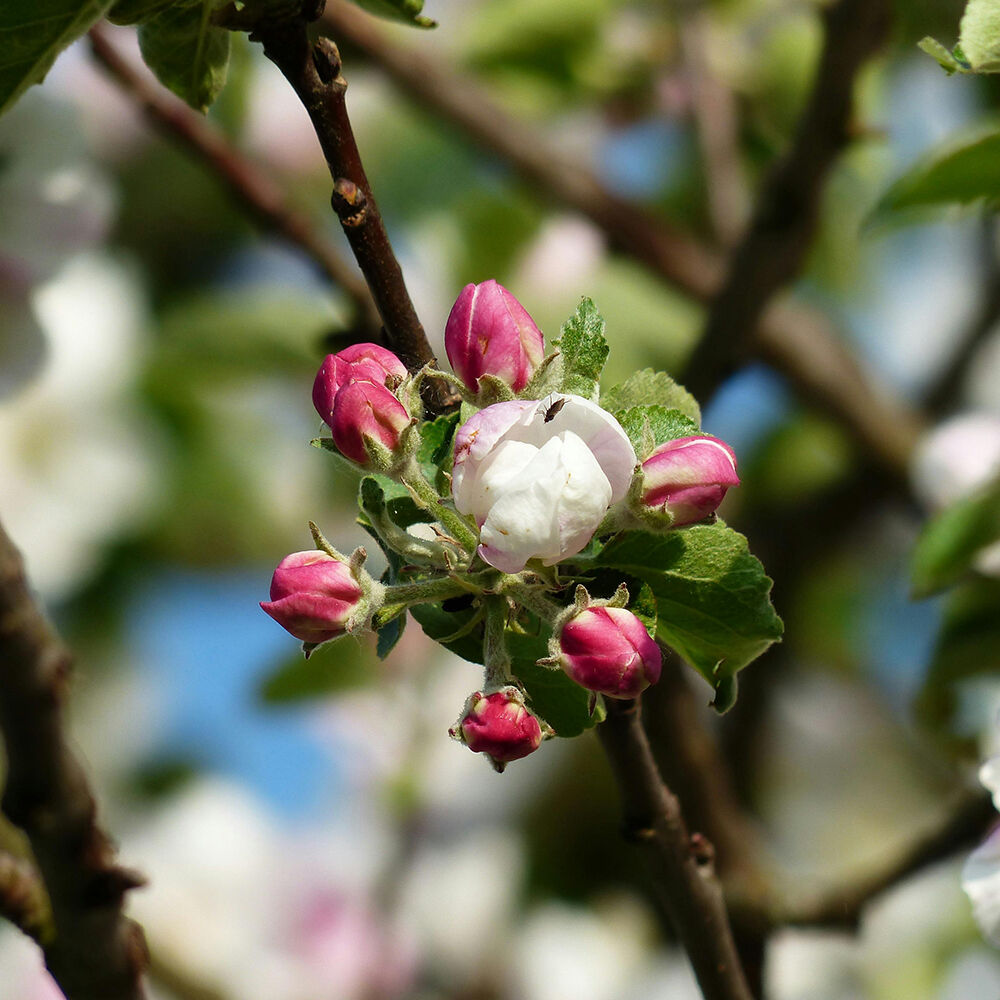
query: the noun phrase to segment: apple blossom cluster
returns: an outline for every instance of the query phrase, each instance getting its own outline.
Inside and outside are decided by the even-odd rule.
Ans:
[[[361,471],[360,520],[387,556],[388,568],[378,582],[364,570],[365,550],[339,554],[311,523],[316,549],[289,555],[277,566],[263,610],[303,643],[307,657],[315,646],[347,634],[377,631],[381,656],[398,641],[408,610],[430,636],[485,669],[450,735],[490,759],[497,770],[535,751],[547,736],[573,736],[603,718],[603,698],[634,699],[661,675],[660,635],[698,665],[698,648],[677,640],[663,609],[683,597],[665,595],[672,582],[705,573],[696,566],[671,573],[670,560],[695,560],[699,546],[673,545],[662,557],[651,555],[660,538],[680,539],[679,528],[715,525],[714,513],[729,488],[739,483],[732,448],[699,430],[697,403],[666,375],[646,370],[601,396],[598,378],[608,351],[600,315],[586,299],[547,356],[542,332],[514,296],[494,280],[464,287],[448,318],[444,342],[453,374],[427,367],[411,374],[392,352],[373,344],[358,344],[324,359],[313,386],[313,404],[331,433],[313,442]],[[427,420],[420,390],[428,378],[445,379],[462,399],[460,411]],[[717,641],[709,654],[718,693],[732,690],[731,675],[743,664],[719,651]],[[645,550],[640,558],[610,557],[636,542]],[[734,546],[730,536],[710,535],[709,543]],[[675,622],[677,638],[699,631]],[[736,547],[730,557],[758,563]]]

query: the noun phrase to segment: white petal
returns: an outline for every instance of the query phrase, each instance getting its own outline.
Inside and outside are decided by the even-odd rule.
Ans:
[[[519,572],[530,558],[542,558],[551,563],[581,550],[587,543],[606,513],[611,497],[611,486],[589,448],[575,434],[565,433],[546,443],[516,478],[517,487],[502,495],[493,505],[482,527],[480,553],[487,562],[508,573]]]
[[[534,445],[518,441],[502,441],[473,469],[469,470],[456,486],[453,481],[453,495],[457,509],[463,514],[472,515],[480,527],[486,519],[493,504],[514,486],[523,471],[540,452]]]
[[[572,394],[553,393],[538,404],[528,427],[529,441],[539,444],[568,430],[581,439],[593,453],[612,488],[612,504],[624,498],[632,478],[637,459],[632,444],[617,420],[609,413],[593,402]],[[561,400],[563,405],[546,421],[546,417]]]
[[[972,903],[975,918],[983,934],[996,944],[1000,944],[1000,828],[998,828],[967,859],[962,872],[962,886]]]
[[[511,428],[529,419],[536,404],[530,401],[519,401],[515,400],[492,405],[479,411],[458,428],[455,436],[452,493],[457,507],[463,513],[470,513],[465,504],[468,477],[475,478],[481,464],[491,451],[503,441]],[[527,440],[522,436],[517,440]]]

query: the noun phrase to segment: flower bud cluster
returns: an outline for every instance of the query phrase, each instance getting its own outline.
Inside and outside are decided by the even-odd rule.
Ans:
[[[367,343],[351,346],[337,354],[327,355],[314,381],[313,400],[316,410],[331,430],[334,443],[344,456],[362,466],[372,466],[380,449],[390,454],[398,451],[401,436],[411,422],[410,413],[391,388],[399,385],[407,375],[407,369],[395,354],[374,344]]]
[[[712,436],[696,434],[657,445],[647,432],[641,457],[617,418],[591,398],[559,390],[569,383],[557,351],[546,358],[541,331],[514,296],[494,280],[464,287],[446,323],[445,346],[466,406],[473,410],[453,433],[450,457],[440,443],[440,423],[430,433],[436,468],[428,470],[427,450],[420,450],[422,410],[418,388],[432,368],[410,375],[396,354],[374,344],[359,344],[325,358],[315,379],[312,399],[339,453],[358,466],[382,474],[364,479],[360,495],[364,525],[396,559],[392,585],[377,584],[361,568],[363,549],[349,559],[336,553],[314,527],[315,550],[289,554],[276,568],[264,611],[310,648],[348,633],[383,626],[410,607],[471,594],[472,607],[457,636],[482,628],[485,678],[450,731],[455,739],[488,758],[497,770],[534,752],[553,731],[531,708],[506,645],[512,619],[528,610],[551,628],[548,656],[538,660],[590,692],[592,713],[600,697],[632,699],[660,678],[662,653],[643,622],[629,607],[624,583],[610,600],[592,599],[582,586],[568,608],[550,600],[566,586],[552,567],[582,553],[593,540],[625,527],[668,530],[709,518],[738,479],[733,449]],[[386,475],[406,488],[404,496],[385,487]]]

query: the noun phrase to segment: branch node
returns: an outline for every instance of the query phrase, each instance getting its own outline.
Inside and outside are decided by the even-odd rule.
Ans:
[[[322,83],[328,85],[335,82],[339,85],[346,86],[346,81],[341,77],[342,63],[339,51],[335,43],[330,39],[321,36],[313,46],[312,54],[313,64]]]
[[[335,178],[331,200],[332,206],[343,226],[352,228],[360,226],[366,221],[368,206],[367,198],[363,190],[351,180],[341,177]]]
[[[715,855],[715,850],[713,845],[706,836],[697,832],[690,835],[690,848],[692,857],[697,865],[701,868],[710,867],[714,865]]]

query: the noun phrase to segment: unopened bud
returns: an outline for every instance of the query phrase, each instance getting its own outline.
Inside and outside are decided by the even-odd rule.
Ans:
[[[357,616],[365,594],[350,566],[323,551],[309,550],[290,554],[280,562],[273,575],[270,588],[270,601],[260,603],[261,608],[293,636],[309,644],[318,644],[342,636]]]
[[[642,464],[643,481],[640,502],[646,512],[664,511],[672,515],[672,526],[679,526],[702,520],[714,512],[722,501],[729,487],[738,485],[740,481],[736,471],[736,459],[733,450],[721,440],[705,435],[694,435],[662,443]]]
[[[368,382],[385,387],[388,378],[402,379],[407,373],[406,367],[394,353],[373,343],[364,343],[351,346],[335,354],[328,355],[324,360],[315,379],[312,398],[320,417],[331,427],[338,391],[346,385],[356,382]]]
[[[365,440],[376,443],[393,452],[397,449],[402,432],[410,424],[410,417],[405,407],[386,387],[369,382],[354,382],[341,388],[337,395],[331,423],[332,437],[337,447],[344,456],[364,467],[372,464]]]
[[[537,749],[546,735],[551,733],[525,705],[522,694],[516,687],[508,686],[487,695],[477,691],[468,700],[462,717],[450,731],[450,735],[466,745],[475,752],[487,754],[497,771],[503,771],[506,763],[525,757]]]
[[[516,393],[525,388],[544,356],[543,335],[524,308],[512,294],[493,279],[479,284],[469,284],[462,290],[451,311],[446,325],[445,338],[446,351],[452,367],[474,393],[479,390],[479,379],[483,376],[492,376],[507,384]]]
[[[662,666],[662,654],[640,619],[625,607],[593,606],[582,611],[570,618],[563,627],[559,637],[558,663],[572,680],[589,690],[614,698],[634,698],[646,688],[659,680]]]

